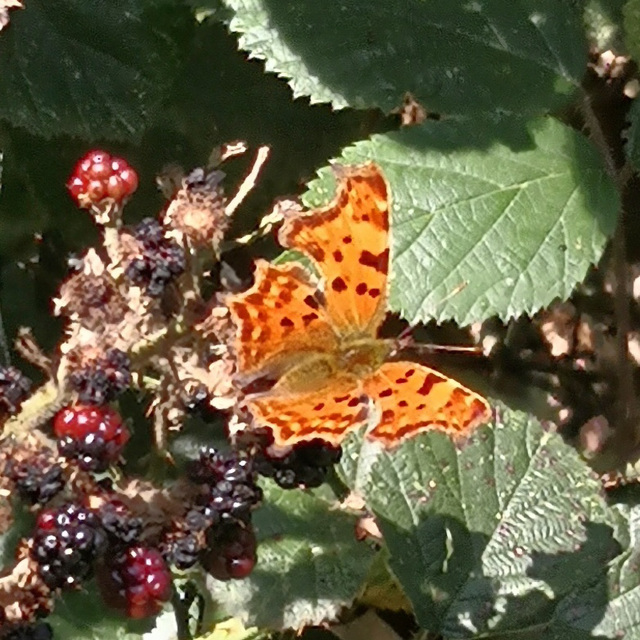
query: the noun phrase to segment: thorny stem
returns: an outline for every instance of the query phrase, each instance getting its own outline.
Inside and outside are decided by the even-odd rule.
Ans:
[[[613,268],[615,277],[614,308],[617,329],[616,334],[618,369],[618,391],[619,395],[618,412],[618,445],[627,450],[637,444],[638,436],[635,427],[636,418],[638,414],[633,381],[633,368],[628,352],[628,339],[631,324],[628,297],[629,287],[626,260],[626,212],[624,208],[624,193],[634,170],[627,160],[621,168],[617,167],[611,148],[607,141],[597,116],[593,109],[590,96],[585,93],[582,105],[582,112],[591,138],[603,157],[608,175],[613,179],[621,198],[621,207],[613,240],[612,252]]]

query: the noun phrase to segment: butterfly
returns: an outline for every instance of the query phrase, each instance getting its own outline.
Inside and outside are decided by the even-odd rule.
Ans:
[[[299,262],[272,264],[263,260],[256,261],[254,285],[245,292],[228,296],[226,303],[236,330],[233,346],[237,361],[237,379],[242,386],[261,378],[277,380],[270,390],[246,396],[245,402],[256,427],[270,428],[277,446],[287,446],[318,438],[338,446],[349,433],[366,425],[368,438],[390,448],[423,431],[436,430],[453,435],[465,435],[492,416],[490,406],[483,397],[436,370],[411,361],[388,361],[396,342],[378,338],[378,331],[386,312],[389,278],[390,235],[389,231],[390,191],[381,169],[374,163],[355,166],[334,166],[338,183],[336,197],[327,206],[286,218],[278,236],[281,246],[296,250],[310,260],[319,275],[317,279]]]

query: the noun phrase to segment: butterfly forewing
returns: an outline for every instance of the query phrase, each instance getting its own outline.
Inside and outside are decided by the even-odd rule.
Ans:
[[[283,245],[304,252],[313,260],[323,281],[327,310],[334,328],[339,335],[351,335],[355,333],[367,333],[373,337],[385,313],[389,259],[389,205],[387,184],[377,165],[369,164],[356,167],[342,167],[336,170],[339,184],[336,197],[328,206],[287,220],[280,231],[279,238]]]
[[[236,339],[234,344],[240,378],[248,379],[263,374],[279,376],[296,363],[305,353],[332,352],[336,349],[336,338],[319,299],[317,288],[309,281],[306,272],[297,264],[273,265],[260,259],[256,264],[254,285],[246,292],[228,297],[226,302],[236,329]]]

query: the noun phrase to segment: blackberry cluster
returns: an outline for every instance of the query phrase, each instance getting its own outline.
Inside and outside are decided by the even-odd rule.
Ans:
[[[65,483],[62,469],[52,458],[52,452],[48,450],[39,455],[35,455],[26,460],[9,459],[3,470],[4,474],[13,482],[22,500],[33,505],[38,504],[45,504],[61,491]]]
[[[282,489],[305,488],[314,488],[323,484],[331,467],[340,461],[342,453],[341,447],[334,447],[320,439],[315,439],[308,442],[300,443],[287,455],[281,458],[272,458],[263,453],[255,465],[261,475],[272,478]]]
[[[234,520],[249,523],[252,510],[262,501],[262,491],[256,482],[257,478],[252,459],[242,453],[234,452],[225,453],[210,447],[202,450],[199,458],[188,471],[190,479],[204,488],[200,501],[205,519],[214,525],[221,520]]]
[[[161,296],[168,283],[183,273],[186,267],[185,251],[175,242],[165,237],[163,228],[159,222],[152,218],[145,218],[134,230],[134,236],[141,246],[141,255],[132,259],[126,267],[125,274],[134,284],[145,288],[149,296],[156,297]]]
[[[16,626],[15,625],[3,635],[0,629],[0,638],[3,640],[53,640],[53,631],[51,627],[48,623],[41,622],[34,624],[27,624]]]
[[[102,596],[106,604],[132,618],[138,619],[157,614],[161,610],[163,603],[169,600],[172,588],[171,577],[167,566],[160,552],[152,548],[141,546],[131,546],[106,562],[99,571],[98,582]]]
[[[114,399],[131,385],[132,380],[130,369],[131,362],[127,354],[121,350],[113,348],[108,350],[103,357],[98,359],[90,365],[74,371],[69,375],[69,384],[78,394],[79,402],[88,404],[102,405]]]
[[[22,402],[30,392],[31,387],[31,383],[30,379],[23,375],[21,371],[14,367],[4,367],[0,366],[0,413],[4,413],[13,414],[17,412]]]
[[[38,564],[40,575],[49,588],[54,589],[75,587],[92,575],[95,558],[102,552],[106,541],[98,517],[91,511],[75,504],[66,504],[58,509],[42,511],[38,517],[31,552],[32,557]]]
[[[75,405],[70,407],[66,407],[59,411],[54,418],[53,425],[54,432],[58,439],[58,449],[60,454],[68,459],[76,460],[80,468],[86,471],[100,472],[106,470],[109,465],[117,461],[130,435],[118,412],[108,407],[99,407],[88,405]]]

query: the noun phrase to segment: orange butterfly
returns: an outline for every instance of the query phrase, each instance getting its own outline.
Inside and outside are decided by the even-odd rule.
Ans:
[[[244,384],[261,377],[278,378],[276,383],[269,391],[248,396],[246,401],[256,426],[271,428],[276,445],[284,446],[319,438],[338,446],[349,432],[368,425],[368,437],[389,448],[420,432],[434,429],[462,436],[491,417],[490,407],[483,397],[431,368],[410,361],[386,362],[395,343],[376,337],[386,311],[389,259],[389,198],[387,184],[379,167],[373,163],[360,166],[334,168],[339,182],[336,197],[328,206],[285,221],[278,235],[281,245],[300,251],[311,259],[321,277],[321,287],[314,283],[308,271],[295,262],[276,266],[260,259],[256,264],[255,283],[247,292],[229,297],[227,303],[237,330],[235,344],[239,381]]]

